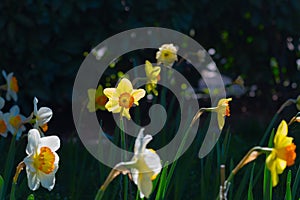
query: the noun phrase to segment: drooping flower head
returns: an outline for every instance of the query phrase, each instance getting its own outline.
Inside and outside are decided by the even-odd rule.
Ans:
[[[225,122],[225,121],[224,117],[226,116],[230,116],[230,112],[229,101],[232,101],[232,98],[229,98],[225,99],[220,99],[217,106],[215,110],[217,113],[217,118],[220,131],[221,130],[223,129]]]
[[[115,113],[120,113],[121,116],[125,116],[129,121],[131,118],[129,111],[129,109],[134,105],[132,104],[139,105],[138,101],[145,96],[145,90],[143,89],[133,89],[132,83],[126,78],[123,78],[119,83],[117,87],[118,88],[108,88],[104,89],[104,93],[109,99],[110,100],[106,103],[105,108],[109,111]]]
[[[152,136],[148,135],[144,136],[143,131],[144,133],[144,128],[142,128],[139,133],[136,139],[134,149],[134,155],[131,161],[118,163],[113,169],[107,178],[105,182],[101,187],[101,190],[104,191],[112,180],[121,173],[126,174],[131,173],[133,181],[137,185],[140,192],[140,197],[143,198],[144,196],[148,199],[152,191],[153,186],[152,185],[152,181],[156,179],[157,176],[160,172],[162,168],[160,158],[154,150],[146,148],[147,144],[152,140]]]
[[[40,184],[44,187],[48,189],[49,191],[52,190],[55,184],[55,174],[58,169],[59,157],[56,152],[60,147],[60,139],[56,136],[40,137],[40,132],[36,129],[31,129],[28,133],[28,143],[26,148],[26,152],[27,156],[24,161],[26,168],[28,183],[29,188],[34,191],[39,188]]]
[[[277,131],[274,138],[274,147],[272,151],[266,160],[266,165],[269,170],[270,170],[272,179],[272,184],[274,188],[277,185],[279,181],[278,174],[281,174],[287,166],[289,166],[293,165],[296,158],[296,152],[295,154],[296,145],[292,142],[293,138],[287,136],[288,131],[288,127],[286,122],[283,120],[278,127]]]
[[[134,183],[137,185],[140,191],[140,197],[143,198],[144,196],[148,198],[150,195],[152,191],[152,181],[156,179],[157,176],[160,172],[162,167],[161,163],[160,158],[153,149],[146,149],[146,145],[152,140],[152,136],[148,135],[144,136],[143,131],[144,133],[144,128],[142,128],[135,142],[134,152],[134,156],[131,160],[135,163],[131,165],[131,172]]]
[[[4,78],[5,78],[7,85],[7,87],[6,100],[9,101],[11,100],[11,98],[15,101],[17,101],[17,94],[19,90],[18,83],[18,82],[15,76],[13,76],[13,73],[9,73],[8,76],[4,70],[2,72]]]
[[[20,110],[18,106],[16,105],[11,108],[9,113],[5,113],[4,116],[5,119],[7,119],[7,128],[9,132],[11,132],[12,135],[16,135],[16,136],[17,141],[20,137],[23,131],[25,131],[26,128],[25,127],[23,124],[25,117],[24,116],[20,114]]]
[[[3,137],[7,137],[8,128],[7,127],[7,119],[4,114],[0,111],[0,135]]]
[[[106,96],[105,96],[103,92],[103,88],[102,85],[99,85],[97,89],[88,89],[88,95],[89,101],[87,107],[89,111],[90,112],[94,112],[99,109],[101,110],[105,110],[105,104],[106,104],[108,100]]]
[[[151,63],[147,60],[146,61],[145,66],[145,70],[147,79],[146,88],[147,93],[150,93],[151,91],[157,96],[158,94],[157,89],[156,91],[157,83],[160,79],[160,74],[161,68],[158,66],[153,67]]]
[[[42,107],[38,109],[37,108],[38,99],[35,96],[33,101],[34,105],[34,111],[33,113],[35,117],[35,121],[34,128],[38,129],[40,126],[45,133],[48,129],[48,125],[47,124],[50,120],[52,117],[53,113],[51,109],[47,107]]]
[[[165,44],[160,47],[158,52],[156,54],[157,63],[159,64],[163,63],[162,64],[167,67],[172,67],[173,63],[178,60],[177,55],[178,48],[176,47],[172,44]]]

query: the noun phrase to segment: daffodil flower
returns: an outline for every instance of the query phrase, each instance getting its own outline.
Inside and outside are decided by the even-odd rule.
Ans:
[[[216,113],[217,111],[217,118],[220,131],[221,130],[223,129],[225,122],[225,116],[230,116],[229,100],[230,101],[232,101],[232,98],[228,98],[226,99],[220,99],[217,106],[215,110]]]
[[[141,89],[133,89],[132,83],[126,78],[123,78],[119,83],[117,87],[118,88],[108,88],[104,89],[104,93],[109,99],[110,100],[106,103],[105,108],[109,111],[115,113],[120,113],[120,115],[125,117],[129,120],[131,119],[130,112],[129,114],[129,109],[134,105],[132,104],[139,105],[138,101],[145,96],[145,90]]]
[[[157,97],[158,93],[156,89],[157,83],[160,79],[160,74],[161,68],[158,66],[153,67],[151,63],[147,60],[146,61],[145,66],[145,70],[147,79],[146,88],[147,93],[150,93],[152,91]]]
[[[277,185],[279,181],[278,174],[281,174],[287,166],[289,166],[293,165],[296,158],[296,152],[295,154],[296,145],[292,142],[293,138],[287,136],[288,131],[288,127],[286,122],[283,120],[280,124],[275,135],[274,140],[274,147],[269,155],[266,160],[266,165],[269,170],[270,170],[272,179],[272,184],[274,188]]]
[[[16,135],[16,136],[17,141],[20,137],[22,133],[26,129],[23,123],[25,121],[25,117],[24,116],[20,114],[20,110],[18,106],[16,105],[11,108],[9,113],[5,113],[4,116],[7,120],[7,128],[10,133],[11,131],[11,134]]]
[[[23,162],[25,163],[29,188],[34,191],[39,188],[40,184],[44,187],[48,189],[49,191],[52,190],[55,184],[55,173],[57,172],[58,168],[59,157],[56,152],[60,147],[60,139],[56,136],[40,137],[40,132],[36,129],[31,129],[28,133],[28,143],[26,149],[27,156]]]
[[[88,89],[88,95],[89,101],[87,107],[89,111],[90,112],[94,112],[99,109],[101,110],[105,110],[105,104],[106,104],[108,99],[107,98],[103,93],[103,89],[102,85],[99,85],[97,89]]]
[[[0,111],[0,135],[3,137],[7,137],[7,131],[8,133],[7,124],[7,120],[4,114]]]
[[[173,63],[178,60],[177,55],[178,48],[176,47],[172,44],[165,44],[160,47],[158,52],[156,53],[156,57],[158,64],[162,64],[167,67],[172,67]]]
[[[148,135],[144,136],[143,131],[144,133],[144,128],[142,128],[139,133],[136,139],[134,149],[134,155],[130,162],[122,162],[116,165],[108,177],[105,182],[101,187],[101,190],[105,190],[109,183],[120,173],[126,174],[130,172],[132,176],[133,182],[137,185],[140,192],[140,197],[142,198],[144,197],[149,198],[152,191],[153,186],[152,185],[152,181],[156,179],[157,176],[160,172],[162,168],[160,158],[154,150],[146,148],[146,145],[152,140],[152,136]]]
[[[38,109],[37,108],[38,99],[35,96],[33,101],[34,105],[34,111],[33,113],[35,117],[35,121],[34,128],[38,129],[40,126],[44,132],[48,130],[48,128],[47,124],[50,120],[52,117],[53,113],[51,109],[47,107],[42,107]]]
[[[2,72],[4,78],[5,78],[7,85],[6,89],[7,91],[6,96],[6,100],[10,101],[11,99],[11,98],[15,101],[17,101],[17,92],[19,91],[18,82],[15,76],[13,76],[13,73],[9,73],[8,76],[4,70]]]

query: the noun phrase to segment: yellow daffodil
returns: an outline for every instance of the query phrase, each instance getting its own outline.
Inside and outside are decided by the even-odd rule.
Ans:
[[[225,122],[225,121],[224,117],[226,116],[230,116],[229,100],[230,101],[232,101],[232,98],[229,98],[225,99],[220,99],[216,108],[214,111],[217,112],[217,118],[220,131],[221,130],[223,129]]]
[[[152,140],[152,136],[148,135],[144,136],[143,131],[144,133],[144,128],[142,128],[139,133],[135,142],[134,151],[134,157],[128,162],[122,162],[116,165],[108,177],[105,182],[101,187],[101,190],[105,190],[108,185],[117,175],[121,173],[125,174],[130,172],[132,176],[133,182],[137,185],[140,192],[140,197],[142,198],[144,197],[149,198],[152,191],[153,186],[152,185],[152,181],[156,179],[157,176],[160,172],[162,167],[161,163],[160,158],[154,150],[150,149],[146,149],[146,145]]]
[[[106,104],[108,99],[107,98],[103,93],[103,89],[102,85],[99,85],[97,89],[88,89],[88,95],[89,101],[87,107],[89,111],[90,112],[94,112],[99,109],[101,110],[105,110],[105,104]]]
[[[131,118],[129,111],[129,109],[134,105],[132,104],[139,105],[138,101],[145,96],[145,90],[141,89],[133,89],[132,84],[127,78],[123,78],[119,83],[117,87],[118,88],[108,88],[104,89],[104,93],[109,99],[110,100],[106,103],[105,108],[109,111],[115,113],[120,113],[121,116],[125,116],[129,121]]]
[[[25,131],[26,128],[25,127],[23,124],[25,117],[24,116],[20,114],[20,110],[18,106],[16,105],[11,108],[9,113],[5,113],[4,116],[7,120],[7,128],[10,133],[11,131],[11,134],[16,135],[16,136],[17,141],[20,137],[23,131]]]
[[[160,74],[161,68],[158,66],[153,67],[151,63],[147,60],[146,61],[145,66],[145,70],[147,78],[146,89],[147,93],[150,93],[151,91],[157,96],[158,94],[157,89],[156,91],[157,83],[160,79]]]
[[[269,170],[270,170],[272,179],[272,184],[274,188],[277,185],[279,181],[278,174],[281,174],[287,166],[290,166],[294,164],[294,161],[296,157],[295,148],[296,150],[296,145],[292,142],[293,138],[287,136],[288,131],[288,127],[286,122],[283,120],[280,124],[275,135],[274,140],[274,147],[269,155],[266,160],[266,165]]]
[[[39,188],[40,184],[44,187],[48,189],[49,191],[52,190],[55,184],[55,174],[58,168],[59,157],[56,152],[60,147],[60,139],[56,136],[40,137],[40,132],[36,129],[31,129],[28,133],[28,143],[26,149],[27,157],[23,160],[24,164],[25,162],[28,181],[28,185],[31,190],[35,190]]]
[[[7,127],[7,120],[4,114],[0,111],[0,135],[3,137],[7,137],[8,128]]]
[[[53,113],[51,109],[47,107],[43,107],[39,108],[39,111],[37,108],[38,99],[35,97],[33,102],[34,104],[34,111],[33,113],[35,117],[35,123],[34,128],[39,128],[40,126],[45,133],[48,129],[48,125],[47,124],[50,120],[52,117]]]
[[[6,96],[6,100],[10,101],[11,99],[11,98],[15,101],[17,101],[17,92],[19,91],[18,82],[15,76],[13,76],[13,73],[9,73],[8,76],[4,70],[2,72],[4,78],[5,78],[7,85],[6,89],[7,91]]]
[[[172,67],[173,63],[178,60],[177,55],[178,48],[176,47],[172,44],[165,44],[160,47],[158,52],[156,53],[156,57],[158,64],[162,64],[167,67]]]

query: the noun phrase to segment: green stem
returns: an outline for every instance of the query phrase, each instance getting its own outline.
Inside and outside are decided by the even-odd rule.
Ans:
[[[10,147],[9,146],[8,156],[6,160],[5,166],[4,177],[4,185],[1,199],[5,199],[6,193],[8,186],[12,171],[14,162],[15,154],[15,148],[16,134],[14,134],[11,140]]]
[[[101,200],[103,198],[104,192],[103,190],[99,189],[96,195],[95,200]]]
[[[120,117],[120,130],[121,144],[121,148],[126,151],[126,142],[124,130],[124,122],[122,117]],[[123,199],[126,200],[128,199],[128,178],[126,175],[124,178],[123,186],[124,194]],[[127,159],[126,152],[124,156],[124,161],[128,160]]]
[[[10,196],[10,200],[15,200],[15,195],[16,183],[12,183],[11,191]]]

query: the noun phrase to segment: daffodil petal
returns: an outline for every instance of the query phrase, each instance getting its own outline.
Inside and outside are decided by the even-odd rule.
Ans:
[[[125,117],[129,120],[131,119],[130,112],[129,114],[129,109],[124,108],[122,111],[121,115]]]
[[[161,162],[159,157],[155,152],[155,151],[147,149],[146,148],[143,154],[144,156],[144,160],[147,166],[151,171],[152,172],[156,175],[156,174],[160,173],[160,172],[162,168]]]
[[[56,136],[46,136],[48,137],[44,137],[40,138],[40,147],[46,146],[50,148],[53,152],[58,150],[60,147],[60,139]]]
[[[39,124],[42,125],[43,125],[49,122],[52,117],[53,113],[51,109],[47,107],[41,107],[37,112],[37,114],[39,118]]]
[[[105,95],[106,96],[110,99],[118,98],[117,97],[117,93],[115,92],[117,92],[116,88],[105,88],[103,91],[103,92]]]
[[[146,60],[145,64],[145,68],[146,76],[149,77],[151,76],[151,73],[153,68],[151,63],[147,60]]]
[[[220,130],[222,130],[224,126],[225,122],[225,120],[223,114],[218,112],[217,115],[218,125]]]
[[[46,188],[50,191],[54,188],[55,182],[55,173],[45,174],[41,172],[39,172],[39,177],[41,184],[44,188]]]
[[[103,89],[102,85],[99,85],[96,91],[96,96],[99,96],[103,94]]]
[[[127,92],[127,93],[131,94],[131,93],[133,89],[131,82],[126,78],[123,78],[119,83],[116,89],[117,93],[120,94]]]
[[[134,100],[134,104],[139,105],[138,102],[139,100],[145,96],[145,90],[143,89],[136,89],[138,90],[134,90],[131,95],[133,96]]]
[[[293,139],[294,138],[288,137],[287,138],[288,128],[287,124],[283,119],[282,121],[278,127],[277,131],[274,138],[274,144],[275,148],[283,148],[291,144]]]
[[[28,143],[26,149],[26,153],[28,154],[32,154],[38,147],[40,139],[40,134],[38,130],[36,129],[31,129],[30,131],[29,129],[28,136]]]
[[[151,77],[156,77],[160,74],[161,68],[158,66],[154,67],[153,68],[153,69],[151,73]]]
[[[27,175],[28,183],[28,187],[32,190],[34,191],[38,189],[40,185],[40,180],[38,178],[36,173],[32,173],[29,169],[30,168],[26,167]]]
[[[150,173],[139,173],[138,180],[138,187],[140,191],[140,196],[142,199],[144,195],[146,198],[150,198],[149,197],[151,193],[152,189],[153,186],[152,185],[151,177]]]

